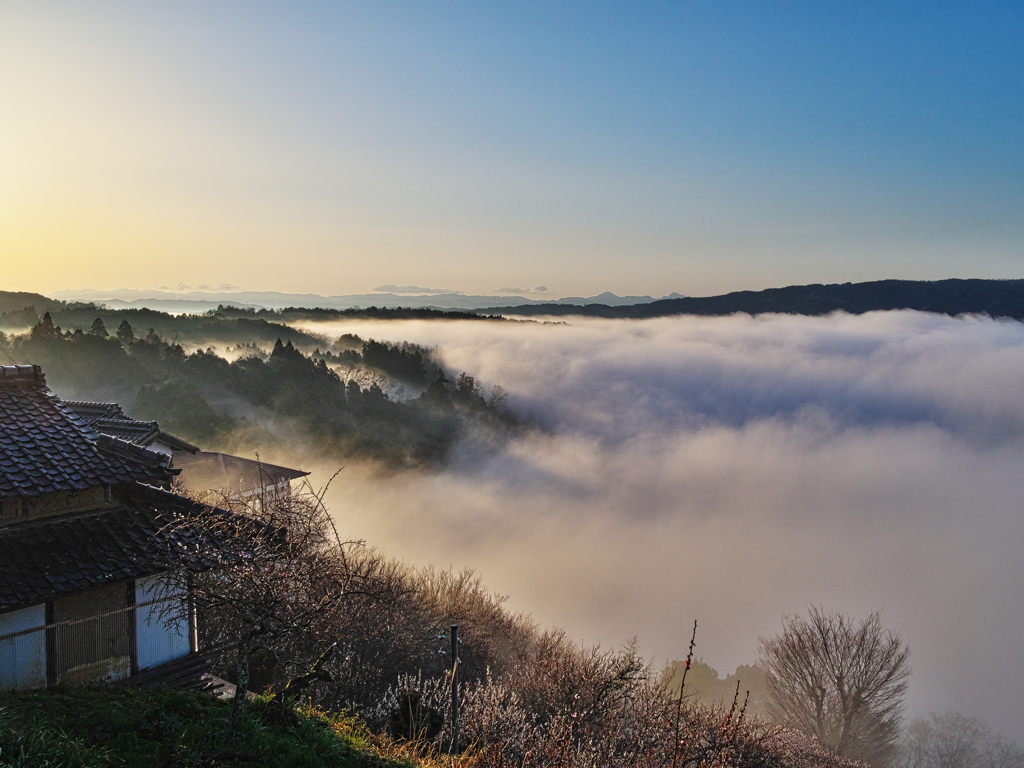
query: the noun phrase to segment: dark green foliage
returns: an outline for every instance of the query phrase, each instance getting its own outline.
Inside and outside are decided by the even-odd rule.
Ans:
[[[16,768],[125,766],[129,768],[189,768],[193,766],[235,766],[373,768],[398,767],[403,764],[381,758],[371,748],[365,732],[355,720],[273,705],[268,698],[252,701],[237,733],[228,729],[229,704],[202,693],[165,690],[139,690],[109,687],[89,689],[68,689],[0,694],[0,765]]]
[[[135,338],[135,334],[131,325],[127,319],[123,319],[119,325],[116,333],[118,340],[125,344],[132,342]]]
[[[425,387],[427,383],[423,354],[417,349],[406,349],[372,340],[363,343],[362,352],[362,361],[367,366],[376,368],[401,381],[420,387]]]
[[[163,429],[209,450],[248,452],[286,447],[292,455],[365,456],[399,466],[443,463],[457,442],[475,425],[498,438],[518,425],[505,409],[485,403],[472,382],[452,383],[442,377],[431,396],[403,403],[391,401],[376,383],[361,387],[356,381],[345,381],[327,364],[338,356],[304,355],[289,338],[279,337],[268,357],[255,350],[231,363],[208,348],[190,352],[160,334],[157,323],[140,339],[126,318],[113,338],[81,331],[62,332],[47,313],[28,335],[13,337],[4,350],[17,362],[42,364],[51,388],[66,399],[119,402],[134,418],[158,421]],[[380,366],[425,385],[427,367],[438,370],[421,349],[369,341],[363,346]],[[205,320],[232,325],[236,320]]]
[[[66,306],[64,302],[50,299],[37,293],[0,291],[0,313],[11,313],[28,308],[34,312],[39,311],[45,312],[57,310]]]
[[[189,435],[188,439],[199,444],[216,444],[221,437],[237,427],[236,420],[215,411],[192,382],[184,378],[173,378],[157,384],[145,384],[139,390],[134,402],[133,410],[148,419],[158,421],[163,429],[172,434]]]
[[[732,673],[720,679],[718,671],[701,660],[693,661],[686,675],[685,696],[694,702],[710,706],[724,707],[728,705],[735,693],[737,684],[739,682],[741,696],[745,697],[749,693],[747,704],[747,714],[760,716],[767,715],[767,695],[765,671],[755,665],[741,665]],[[685,667],[685,661],[673,660],[661,671],[661,684],[673,695],[678,695]]]
[[[97,317],[92,324],[89,332],[93,335],[99,336],[105,338],[109,335],[102,318]]]
[[[56,327],[49,312],[46,312],[40,322],[33,326],[31,333],[33,338],[50,339],[60,337],[60,328]]]
[[[336,341],[335,343],[338,348],[355,350],[361,348],[363,341],[358,335],[349,333],[341,335]]]
[[[343,309],[289,307],[278,310],[264,308],[258,310],[250,308],[240,308],[228,305],[221,305],[210,315],[228,317],[257,317],[285,323],[300,321],[321,321],[337,319],[363,319],[386,320],[424,319],[435,320],[503,320],[497,316],[485,316],[477,313],[457,310],[443,310],[424,308],[378,307]]]
[[[406,686],[397,694],[397,704],[391,714],[389,722],[389,732],[397,737],[405,739],[433,739],[443,730],[444,718],[439,712],[422,701],[422,694],[410,686]]]
[[[321,352],[317,350],[313,352],[313,359],[321,359],[328,362],[348,367],[353,367],[363,363],[363,358],[359,351],[352,349],[344,349],[337,353],[329,351]]]
[[[50,310],[54,323],[63,327],[89,329],[97,318],[108,328],[131,328],[134,336],[121,340],[127,343],[140,333],[141,329],[150,330],[164,339],[202,344],[218,343],[222,344],[267,343],[278,337],[309,350],[322,341],[316,336],[261,317],[230,317],[223,315],[174,315],[150,309],[132,309],[112,310],[92,305],[61,305]],[[25,323],[10,327],[25,327]]]
[[[34,326],[40,319],[34,307],[35,306],[27,306],[22,309],[0,313],[0,327],[6,328],[12,330],[20,330],[26,327]]]

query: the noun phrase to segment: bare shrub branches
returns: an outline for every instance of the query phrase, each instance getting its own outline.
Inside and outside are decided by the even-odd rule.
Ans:
[[[330,519],[316,495],[280,496],[264,492],[248,503],[231,500],[232,513],[209,507],[168,524],[167,541],[197,541],[201,550],[192,557],[175,545],[168,550],[166,579],[180,588],[187,585],[193,606],[201,620],[201,633],[206,646],[218,649],[233,672],[236,684],[235,717],[236,723],[249,686],[249,660],[256,651],[267,651],[274,659],[287,659],[298,672],[307,671],[332,643],[332,620],[339,604],[371,589],[372,558],[353,557],[361,543],[339,541]],[[201,557],[202,567],[197,567],[197,556]]]
[[[947,712],[939,714],[933,713],[928,719],[916,718],[911,722],[905,732],[897,765],[901,768],[1019,768],[1024,765],[1024,749],[1015,743],[995,734],[981,721],[956,712]]]
[[[541,631],[530,618],[505,610],[503,597],[488,589],[474,572],[411,567],[391,560],[357,542],[340,541],[318,497],[307,495],[285,499],[266,497],[260,503],[228,513],[212,509],[174,524],[202,532],[203,569],[185,557],[171,577],[190,582],[194,603],[206,621],[206,640],[223,644],[239,685],[235,711],[240,712],[248,679],[248,658],[259,649],[276,658],[275,689],[330,708],[353,707],[374,727],[413,741],[417,753],[436,753],[452,740],[450,668],[440,633],[457,622],[465,640],[460,655],[466,680],[460,702],[466,768],[692,768],[716,766],[743,768],[846,768],[854,765],[791,730],[749,718],[738,686],[730,708],[718,709],[694,704],[679,691],[668,691],[632,643],[619,650],[580,646],[558,630]],[[847,671],[852,679],[861,673],[855,664]]]
[[[469,744],[464,765],[475,768],[709,768],[856,768],[860,764],[831,755],[811,740],[794,731],[744,717],[739,701],[727,710],[680,702],[658,682],[630,646],[618,652],[579,647],[556,636],[549,637],[546,663],[536,667],[530,662],[508,675],[489,676],[466,686],[460,705],[462,733]],[[379,720],[415,696],[421,722],[427,722],[426,712],[439,716],[444,724],[440,732],[419,742],[419,753],[435,752],[450,739],[448,678],[427,680],[403,678],[368,716]]]

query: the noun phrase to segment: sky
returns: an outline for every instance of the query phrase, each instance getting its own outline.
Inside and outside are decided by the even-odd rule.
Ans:
[[[551,297],[597,293],[703,295],[792,284],[898,278],[1021,277],[1024,236],[1024,6],[1009,2],[657,2],[257,2],[61,2],[9,0],[0,5],[0,257],[6,290],[173,287],[182,284],[328,294],[362,293],[387,284],[445,287],[478,295],[545,285]]]
[[[507,323],[349,322],[315,326],[322,331],[437,345],[448,369],[476,375],[486,394],[495,383],[507,389],[512,407],[544,426],[497,451],[470,441],[445,470],[381,477],[349,461],[331,485],[327,499],[343,538],[362,539],[414,564],[475,568],[487,584],[546,626],[560,626],[581,642],[617,648],[633,637],[656,666],[685,657],[693,620],[699,621],[696,655],[724,675],[757,659],[758,639],[780,632],[783,615],[805,614],[812,604],[861,618],[880,610],[884,626],[901,634],[911,649],[910,717],[954,710],[980,719],[1007,737],[1024,743],[1024,656],[1024,569],[1022,563],[1024,476],[1024,323],[904,312],[808,317],[782,315],[666,318],[639,321],[574,319],[568,324]],[[339,468],[302,465],[319,485]]]

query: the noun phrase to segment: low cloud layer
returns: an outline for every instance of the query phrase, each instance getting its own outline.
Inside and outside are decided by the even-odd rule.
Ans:
[[[379,292],[403,294],[461,294],[464,292],[453,289],[447,288],[433,288],[414,285],[406,285],[384,284],[376,286],[373,290]]]
[[[1024,324],[898,312],[816,318],[785,316],[662,319],[646,321],[573,321],[568,325],[468,323],[347,323],[317,330],[440,346],[448,366],[509,390],[514,407],[536,418],[549,429],[490,455],[468,449],[446,473],[379,479],[350,466],[332,488],[332,504],[342,528],[411,561],[474,566],[517,607],[586,641],[617,645],[633,635],[659,663],[684,656],[689,626],[699,620],[698,653],[723,673],[754,659],[758,637],[778,631],[780,617],[818,603],[859,615],[882,608],[885,623],[902,631],[913,649],[912,712],[957,709],[982,718],[1007,735],[1022,740],[1024,588]]]
[[[517,294],[521,295],[526,294],[539,294],[546,293],[548,289],[546,286],[537,286],[532,288],[510,287],[504,287],[496,289],[496,293],[503,294]]]

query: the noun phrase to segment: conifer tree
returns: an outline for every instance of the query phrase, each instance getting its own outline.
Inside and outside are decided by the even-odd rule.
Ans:
[[[32,337],[55,338],[61,336],[61,331],[59,327],[55,327],[50,313],[46,312],[41,320],[32,328]]]
[[[135,335],[133,330],[127,319],[123,319],[116,332],[116,336],[123,344],[127,344],[135,340]]]

